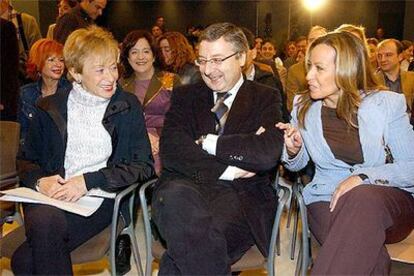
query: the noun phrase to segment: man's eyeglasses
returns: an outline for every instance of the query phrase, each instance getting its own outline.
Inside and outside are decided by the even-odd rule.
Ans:
[[[226,57],[222,58],[213,58],[208,60],[206,59],[201,59],[199,58],[195,60],[195,64],[198,66],[204,66],[208,63],[210,62],[211,64],[219,66],[220,65],[226,60],[234,56],[240,52],[236,52]]]

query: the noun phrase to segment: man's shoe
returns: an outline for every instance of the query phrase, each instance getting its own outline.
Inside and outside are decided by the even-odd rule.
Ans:
[[[130,271],[131,267],[130,263],[131,251],[131,243],[130,239],[128,235],[121,235],[117,238],[115,251],[116,273],[118,275],[123,275]]]

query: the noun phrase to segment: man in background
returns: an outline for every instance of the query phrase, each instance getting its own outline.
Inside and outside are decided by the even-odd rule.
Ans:
[[[107,0],[81,0],[80,4],[69,12],[58,19],[54,32],[54,39],[60,43],[64,44],[68,36],[74,31],[81,28],[85,28],[95,23],[95,20],[100,16],[101,16],[107,4]]]
[[[403,93],[405,97],[408,106],[408,110],[410,110],[413,102],[414,96],[414,72],[402,72],[400,69],[400,62],[403,58],[403,46],[399,40],[393,39],[388,39],[381,41],[378,45],[377,56],[379,68],[377,75],[384,85],[388,87],[392,91],[399,93]]]

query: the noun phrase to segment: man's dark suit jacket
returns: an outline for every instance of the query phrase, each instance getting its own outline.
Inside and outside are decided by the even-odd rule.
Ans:
[[[62,44],[64,44],[69,35],[74,31],[81,28],[85,28],[95,23],[91,17],[82,9],[80,5],[78,6],[74,8],[68,13],[59,18],[57,21],[53,36],[55,40]]]
[[[282,112],[283,118],[285,122],[289,122],[290,120],[290,116],[288,111],[287,108],[286,102],[287,102],[285,94],[283,90],[283,87],[279,79],[275,76],[273,72],[268,72],[263,70],[258,66],[256,64],[254,65],[255,69],[254,81],[261,83],[261,84],[269,86],[273,88],[277,94],[280,94],[282,101]]]
[[[173,91],[170,109],[166,116],[160,144],[160,151],[163,168],[160,179],[160,186],[172,179],[182,178],[191,180],[198,185],[219,185],[219,178],[229,165],[236,166],[249,171],[255,172],[256,176],[250,178],[225,181],[227,185],[232,185],[239,195],[243,210],[249,224],[257,245],[263,254],[267,256],[273,221],[277,203],[274,192],[270,184],[270,172],[277,166],[283,145],[283,134],[274,126],[277,122],[282,121],[281,105],[281,98],[270,88],[257,83],[245,80],[239,90],[230,110],[225,126],[223,135],[219,137],[216,150],[216,156],[210,155],[194,142],[201,136],[215,133],[215,121],[213,113],[209,110],[214,106],[213,91],[203,83],[180,87]],[[259,135],[254,134],[262,126],[266,131]]]

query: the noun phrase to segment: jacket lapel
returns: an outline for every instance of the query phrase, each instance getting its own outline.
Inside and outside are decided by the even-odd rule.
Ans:
[[[42,101],[39,107],[46,111],[55,123],[58,129],[61,136],[62,140],[66,142],[67,134],[67,102],[69,94],[72,88],[72,84],[68,86],[57,92],[51,97],[49,101]]]
[[[381,157],[384,153],[384,138],[385,129],[386,115],[383,110],[379,109],[379,105],[372,104],[369,103],[369,99],[365,99],[368,101],[362,101],[361,105],[358,111],[358,117],[359,133],[364,159],[364,165],[369,166],[374,165]]]
[[[238,133],[245,122],[249,121],[250,107],[252,104],[252,95],[256,92],[251,90],[251,86],[248,81],[244,81],[238,92],[230,110],[225,125],[224,130],[224,134]]]
[[[162,78],[163,75],[162,72],[158,71],[156,71],[152,77],[144,99],[143,105],[144,107],[151,102],[151,101],[158,93],[159,92],[162,85],[160,78]]]
[[[208,133],[215,133],[215,120],[214,113],[210,111],[214,104],[214,100],[213,91],[209,88],[203,83],[199,89],[196,88],[194,91],[190,91],[187,93],[199,93],[199,97],[195,97],[193,102],[193,106],[194,106],[193,110],[196,120],[196,124],[197,124],[196,128],[199,133],[196,133],[196,135],[204,135]]]

